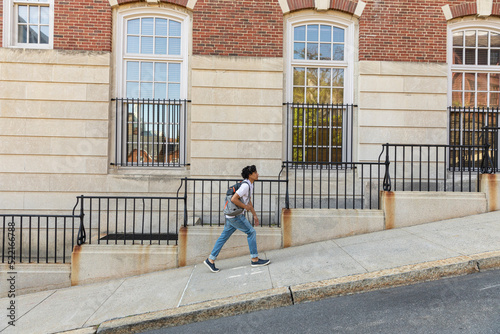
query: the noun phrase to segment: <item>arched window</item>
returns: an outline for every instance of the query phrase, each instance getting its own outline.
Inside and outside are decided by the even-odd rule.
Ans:
[[[177,11],[168,8],[144,8],[130,8],[118,13],[119,23],[117,41],[117,71],[116,158],[117,164],[123,166],[152,167],[176,167],[185,165],[186,143],[188,47],[189,16],[181,10]]]
[[[309,15],[288,19],[288,39],[287,56],[288,60],[287,79],[287,153],[286,160],[296,162],[337,162],[348,161],[352,159],[353,107],[353,88],[354,35],[354,23],[349,20],[331,15],[323,15],[319,14]]]
[[[498,150],[499,144],[498,140],[500,96],[500,23],[493,21],[473,21],[454,24],[449,27],[448,48],[448,57],[450,81],[449,98],[449,141],[451,145],[481,145],[488,143],[490,148],[489,155],[495,168],[499,166]],[[451,167],[478,166],[482,163],[482,153],[473,156],[463,156],[459,148],[452,148],[450,152]]]
[[[293,102],[298,103],[343,104],[344,100],[344,77],[347,64],[345,60],[345,29],[329,24],[321,24],[314,23],[310,24],[302,24],[293,27],[293,56],[292,60],[293,76]]]
[[[452,106],[463,107],[500,107],[500,32],[488,29],[478,28],[467,28],[453,31],[452,40],[452,62],[451,66],[452,84]]]

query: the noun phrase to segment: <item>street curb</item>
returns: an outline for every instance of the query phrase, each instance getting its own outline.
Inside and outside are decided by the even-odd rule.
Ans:
[[[135,333],[154,329],[177,326],[202,321],[241,314],[284,306],[288,306],[293,305],[289,289],[286,287],[282,287],[221,299],[184,306],[178,308],[159,311],[112,320],[104,322],[98,328],[97,333]]]
[[[448,277],[470,274],[484,270],[500,268],[500,251],[495,251],[468,256],[464,256],[404,266],[401,267],[334,279],[302,284],[290,287],[295,304],[323,299],[325,298],[355,293],[357,292],[381,289],[406,285]]]
[[[307,302],[320,300],[325,298],[344,295],[353,293],[406,285],[448,277],[464,275],[490,269],[500,269],[500,251],[495,251],[468,256],[464,256],[410,265],[368,273],[332,279],[286,287],[277,288],[179,307],[174,309],[170,309],[115,319],[103,322],[97,329],[97,333],[136,333],[149,330],[183,325],[191,323],[263,310]],[[72,334],[79,334],[75,331],[67,331]]]

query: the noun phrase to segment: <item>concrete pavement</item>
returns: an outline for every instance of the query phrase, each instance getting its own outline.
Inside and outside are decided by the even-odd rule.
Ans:
[[[271,259],[271,266],[254,268],[249,265],[249,257],[240,257],[215,262],[222,271],[213,274],[202,264],[94,284],[23,295],[15,298],[17,319],[15,327],[8,326],[7,309],[11,300],[7,298],[0,299],[0,309],[6,314],[0,318],[0,330],[4,333],[50,333],[75,330],[71,333],[127,333],[165,326],[176,325],[269,308],[290,305],[337,295],[410,283],[448,276],[467,274],[491,268],[500,268],[500,211],[484,214],[339,239],[261,253],[259,257]]]

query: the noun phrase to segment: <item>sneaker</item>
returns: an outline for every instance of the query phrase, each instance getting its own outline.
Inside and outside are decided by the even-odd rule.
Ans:
[[[255,262],[253,261],[251,261],[251,265],[252,267],[265,266],[269,264],[270,264],[270,260],[257,259],[259,260]]]
[[[204,261],[204,263],[210,270],[210,271],[215,273],[220,271],[221,270],[215,267],[215,263],[211,263],[208,258]]]

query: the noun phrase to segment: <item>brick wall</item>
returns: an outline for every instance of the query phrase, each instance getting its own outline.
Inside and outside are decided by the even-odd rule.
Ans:
[[[260,57],[283,57],[283,15],[278,1],[260,0],[198,0],[194,9],[193,17],[193,53],[199,55],[247,56]]]
[[[112,19],[111,12],[111,8],[108,0],[80,0],[76,1],[66,0],[56,0],[54,10],[55,10],[54,39],[54,49],[78,50],[97,51],[111,51],[111,23]]]
[[[466,0],[423,0],[419,1],[411,0],[365,0],[367,5],[360,20],[359,56],[361,60],[388,61],[437,62],[446,62],[446,45],[447,23],[441,7],[449,3],[453,13],[459,11],[463,14],[475,12],[476,1]],[[497,14],[500,0],[494,0],[493,14]]]
[[[0,1],[0,47],[4,46],[3,45],[2,43],[3,37],[3,1]]]

